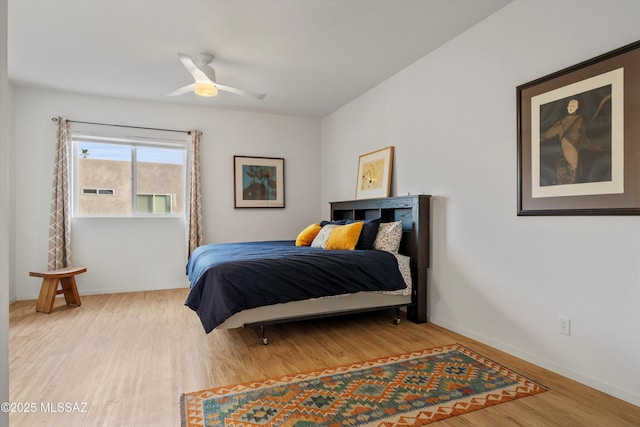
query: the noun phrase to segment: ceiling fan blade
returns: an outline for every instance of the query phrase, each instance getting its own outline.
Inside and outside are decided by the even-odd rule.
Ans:
[[[164,95],[167,96],[175,96],[183,94],[189,92],[193,91],[196,83],[192,83],[194,84],[187,85],[180,88],[170,93]]]
[[[206,74],[202,72],[200,68],[196,66],[191,57],[185,54],[178,53],[179,58],[182,63],[185,67],[190,73],[193,77],[196,82],[208,82],[209,80]]]
[[[258,94],[235,88],[219,84],[220,83],[215,83],[216,87],[220,90],[221,90],[237,94],[238,95],[247,96],[255,98],[260,100],[265,98],[266,94]]]
[[[216,83],[215,71],[211,66],[202,64],[204,65],[196,65],[197,69],[203,74],[205,75],[206,79],[212,83]]]

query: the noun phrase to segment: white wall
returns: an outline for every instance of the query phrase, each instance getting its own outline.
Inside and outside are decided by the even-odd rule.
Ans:
[[[55,124],[50,118],[60,115],[73,120],[186,130],[196,128],[203,131],[201,142],[201,170],[205,243],[254,240],[293,239],[303,227],[318,219],[320,186],[319,146],[320,120],[223,110],[79,95],[17,86],[14,94],[15,134],[16,200],[14,206],[16,217],[15,270],[15,292],[17,299],[36,299],[41,281],[28,276],[29,271],[46,269],[50,195],[55,143]],[[76,218],[72,220],[72,247],[74,264],[88,267],[88,272],[77,278],[80,294],[132,291],[181,287],[187,285],[185,273],[186,256],[183,220],[174,218],[130,219],[109,218],[103,219]],[[234,209],[233,186],[233,155],[285,157],[285,177],[286,207],[282,209]]]
[[[432,252],[429,289],[429,320],[631,402],[640,405],[640,262],[640,223],[637,217],[516,217],[516,86],[640,39],[640,2],[623,0],[539,1],[518,0],[323,120],[322,125],[322,208],[328,201],[353,198],[358,155],[391,145],[395,146],[394,196],[420,192],[433,195]],[[558,315],[572,318],[572,336],[558,334]]]
[[[7,74],[7,0],[0,0],[0,7],[0,402],[9,402],[9,308],[11,271],[10,250],[12,223],[11,213],[9,206],[11,199],[11,174],[9,116],[10,91]],[[9,422],[8,412],[0,412],[0,426],[8,426]]]

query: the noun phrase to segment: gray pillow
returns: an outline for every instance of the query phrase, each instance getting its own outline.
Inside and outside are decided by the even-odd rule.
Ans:
[[[330,235],[332,230],[341,225],[335,224],[328,224],[323,226],[312,242],[310,247],[318,247],[324,249],[327,241]]]

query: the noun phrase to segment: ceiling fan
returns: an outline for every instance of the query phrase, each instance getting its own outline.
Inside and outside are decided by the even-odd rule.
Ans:
[[[220,84],[216,81],[214,68],[210,65],[215,56],[207,53],[202,53],[197,56],[196,61],[186,54],[178,53],[181,62],[194,78],[194,83],[184,86],[170,93],[165,96],[176,96],[192,91],[198,95],[207,97],[216,96],[219,90],[234,93],[239,95],[252,97],[261,100],[267,95],[259,94]]]

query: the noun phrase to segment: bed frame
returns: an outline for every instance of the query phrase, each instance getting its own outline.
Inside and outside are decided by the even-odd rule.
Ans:
[[[425,323],[427,319],[427,273],[430,257],[429,253],[430,241],[429,233],[430,229],[430,195],[412,195],[396,197],[360,200],[337,202],[331,202],[331,215],[333,220],[344,219],[366,220],[381,217],[383,222],[402,221],[403,233],[399,253],[410,257],[410,261],[412,276],[412,305],[408,307],[407,318],[417,323]]]
[[[336,220],[346,219],[355,220],[363,220],[381,218],[383,222],[401,221],[403,226],[403,233],[399,253],[410,257],[410,261],[412,281],[412,293],[410,301],[398,303],[379,303],[375,302],[369,306],[361,306],[306,314],[302,313],[297,315],[244,323],[243,327],[259,328],[261,342],[266,345],[268,341],[266,334],[266,326],[276,324],[350,314],[395,308],[397,313],[393,323],[399,323],[399,312],[402,307],[407,307],[407,318],[416,323],[425,323],[427,319],[427,273],[430,257],[429,253],[430,241],[430,195],[409,195],[404,196],[384,198],[331,202],[331,219]]]

